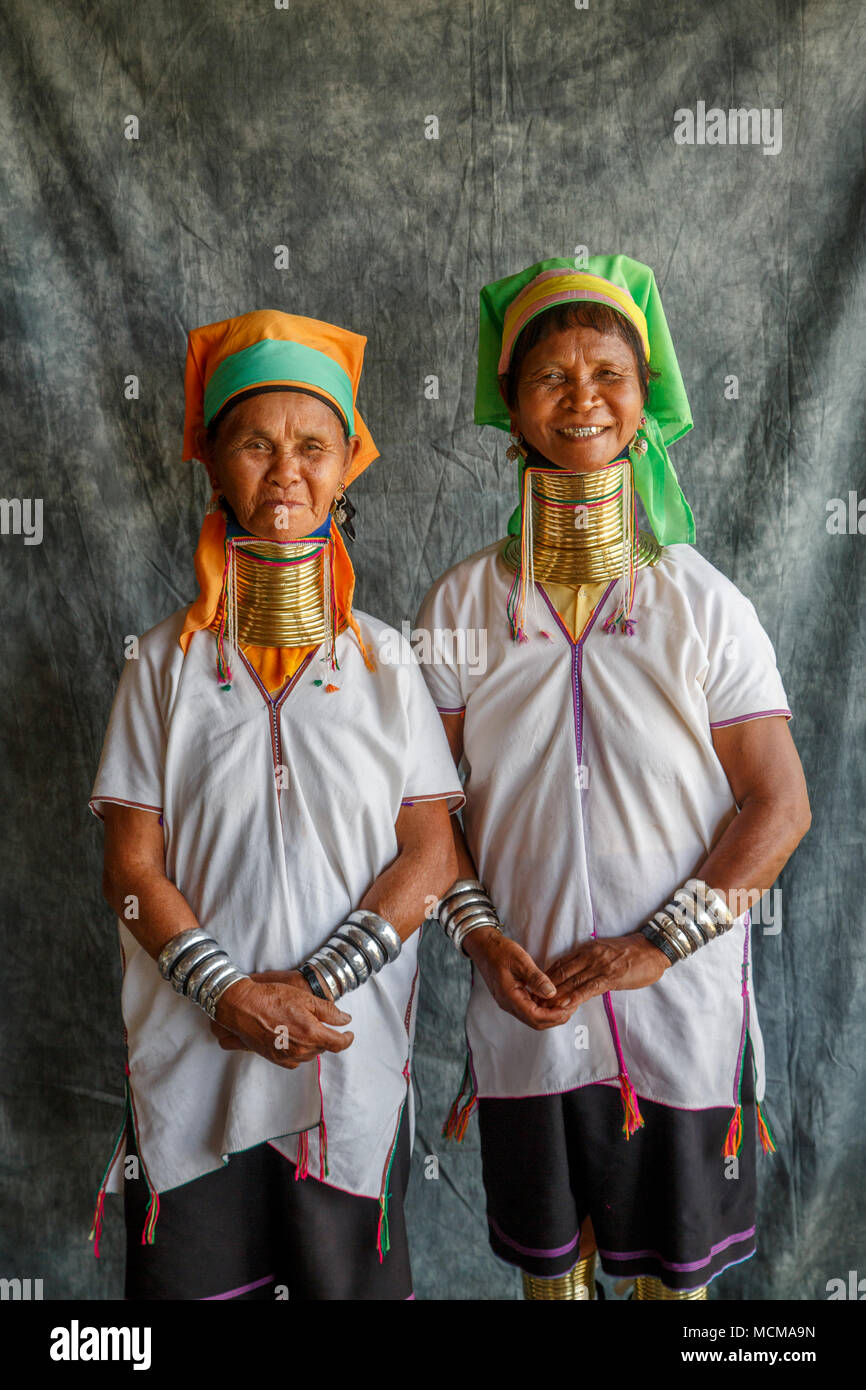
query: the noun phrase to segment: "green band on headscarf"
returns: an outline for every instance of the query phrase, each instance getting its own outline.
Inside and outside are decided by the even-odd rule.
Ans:
[[[352,384],[348,375],[334,360],[321,351],[293,341],[265,339],[226,358],[214,371],[204,392],[204,423],[208,425],[227,401],[239,392],[260,385],[285,383],[319,389],[334,399],[344,418],[350,436],[355,433]]]
[[[644,412],[648,423],[642,428],[648,444],[647,453],[632,455],[635,484],[656,539],[663,545],[695,541],[694,519],[667,453],[667,447],[685,434],[694,424],[653,272],[649,267],[622,255],[596,255],[578,263],[575,259],[551,258],[486,286],[481,290],[478,373],[474,421],[510,431],[510,414],[499,392],[498,368],[506,309],[521,291],[541,273],[554,269],[587,271],[627,290],[646,317],[650,348],[650,365],[659,375],[651,380]],[[508,523],[511,534],[515,519],[519,531],[519,506]],[[561,302],[575,302],[573,296]]]

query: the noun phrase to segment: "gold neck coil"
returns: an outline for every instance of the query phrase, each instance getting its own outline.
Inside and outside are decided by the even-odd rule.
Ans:
[[[303,646],[321,642],[329,635],[327,604],[331,595],[326,593],[328,541],[317,538],[286,542],[239,538],[233,542],[232,562],[234,567],[232,599],[236,606],[236,639],[239,643],[271,647]],[[219,631],[225,601],[223,597],[210,627]]]
[[[633,511],[631,466],[628,460],[618,460],[604,468],[588,473],[565,472],[555,467],[528,467],[524,508],[524,528],[526,507],[531,509],[529,520],[533,577],[536,582],[550,581],[573,585],[603,581],[622,575],[624,551],[632,543],[635,567],[656,564],[662,549],[650,533],[640,531],[635,539],[630,535]],[[522,538],[510,537],[503,551],[503,558],[511,570],[519,569]]]

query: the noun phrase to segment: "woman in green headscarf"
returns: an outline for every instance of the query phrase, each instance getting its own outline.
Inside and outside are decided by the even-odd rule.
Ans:
[[[450,569],[431,590],[418,617],[419,628],[487,632],[486,669],[439,661],[424,668],[456,758],[466,761],[465,842],[459,834],[460,877],[439,906],[439,922],[476,965],[467,1020],[468,1068],[446,1130],[460,1138],[477,1101],[491,1245],[501,1258],[522,1268],[527,1297],[592,1298],[596,1248],[606,1273],[635,1278],[637,1298],[703,1298],[711,1278],[755,1251],[755,1141],[774,1147],[758,1103],[764,1091],[763,1049],[752,996],[748,908],[771,886],[811,819],[803,774],[787,725],[790,713],[771,644],[746,596],[693,549],[694,523],[666,451],[693,423],[652,270],[623,255],[547,260],[482,290],[476,422],[511,431],[521,497],[507,536]],[[638,528],[636,497],[640,496],[650,529]]]

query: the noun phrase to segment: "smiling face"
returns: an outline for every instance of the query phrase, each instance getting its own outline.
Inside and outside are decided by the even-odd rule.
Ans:
[[[552,464],[571,472],[592,472],[610,462],[630,444],[639,425],[645,398],[633,349],[618,333],[577,325],[549,332],[528,350],[521,365],[515,400],[510,405],[513,432],[522,434],[527,443]]]
[[[297,391],[277,391],[251,396],[239,402],[219,424],[215,439],[208,443],[205,430],[199,432],[199,457],[205,462],[211,482],[230,504],[242,528],[261,539],[284,541],[301,538],[322,525],[362,443],[356,435],[348,440],[336,413],[319,399]]]

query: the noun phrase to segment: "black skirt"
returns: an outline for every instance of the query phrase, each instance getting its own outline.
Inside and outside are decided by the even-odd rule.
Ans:
[[[623,1110],[618,1087],[596,1084],[555,1096],[478,1100],[482,1158],[490,1242],[498,1257],[538,1277],[555,1277],[570,1270],[580,1256],[579,1233],[586,1216],[591,1218],[603,1271],[616,1277],[655,1276],[671,1289],[690,1290],[707,1284],[728,1266],[747,1259],[755,1252],[756,1120],[751,1042],[745,1052],[741,1092],[743,1141],[735,1162],[722,1155],[733,1106],[685,1111],[640,1098],[644,1126],[627,1140],[622,1132]]]
[[[380,1211],[378,1200],[346,1193],[312,1177],[296,1180],[296,1166],[266,1143],[232,1156],[225,1167],[161,1195],[154,1245],[141,1244],[150,1193],[143,1178],[126,1180],[124,1197],[127,1237],[126,1298],[130,1300],[404,1300],[412,1297],[412,1282],[404,1214],[404,1200],[410,1165],[408,1116],[404,1113],[390,1174],[388,1212],[390,1248],[380,1263],[377,1241]],[[127,1135],[127,1159],[136,1152],[130,1125]]]

